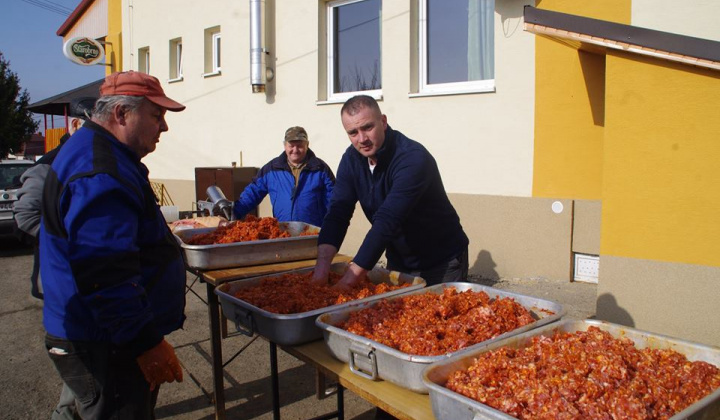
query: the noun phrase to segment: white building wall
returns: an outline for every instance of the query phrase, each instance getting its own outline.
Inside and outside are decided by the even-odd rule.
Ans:
[[[688,0],[684,1],[668,0],[632,0],[632,25],[667,32],[711,40],[720,41],[720,28],[717,22],[720,15],[720,3],[716,0]]]
[[[169,96],[187,105],[186,111],[166,116],[171,130],[164,134],[156,152],[144,158],[154,179],[194,180],[194,167],[209,166],[229,166],[233,161],[246,166],[261,166],[282,151],[282,135],[287,127],[300,124],[308,130],[312,149],[335,170],[348,143],[338,116],[341,104],[319,104],[318,91],[322,88],[317,71],[325,59],[318,57],[318,48],[324,41],[324,27],[320,24],[325,2],[314,0],[266,0],[270,32],[267,40],[275,45],[268,63],[274,67],[276,77],[267,94],[252,93],[249,81],[249,1],[123,0],[123,47],[125,70],[137,68],[137,49],[150,47],[151,73],[160,79]],[[522,31],[522,7],[529,2],[520,0],[497,0],[496,4],[495,33],[496,93],[490,93],[410,98],[411,56],[410,1],[383,1],[382,75],[383,97],[380,105],[391,126],[424,144],[436,156],[448,192],[530,197],[532,185],[534,90],[534,35]],[[204,29],[221,25],[222,39],[222,75],[203,79]],[[169,40],[183,38],[184,81],[169,84]]]
[[[79,19],[75,24],[66,34],[63,38],[63,42],[75,37],[89,37],[95,39],[103,38],[107,35],[108,29],[108,0],[99,0],[92,3],[84,13],[82,19]]]

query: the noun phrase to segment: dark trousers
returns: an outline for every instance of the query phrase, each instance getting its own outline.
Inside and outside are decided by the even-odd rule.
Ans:
[[[426,285],[430,286],[442,283],[467,281],[469,267],[468,258],[468,250],[466,246],[463,252],[447,261],[434,267],[428,269],[422,270],[411,271],[388,262],[388,269],[405,273],[420,277],[426,281]],[[396,418],[379,408],[376,407],[375,420],[391,420]]]
[[[141,420],[154,420],[154,411],[159,387],[152,393],[135,359],[109,343],[101,342],[80,342],[61,339],[47,334],[45,340],[46,349],[66,387],[70,389],[75,399],[75,406],[80,417],[85,420],[122,420],[126,419]]]
[[[388,261],[388,269],[405,273],[420,277],[426,281],[426,285],[430,286],[442,283],[455,282],[462,282],[467,281],[469,265],[468,262],[468,250],[467,246],[461,253],[447,261],[430,268],[422,270],[410,270],[406,268]]]

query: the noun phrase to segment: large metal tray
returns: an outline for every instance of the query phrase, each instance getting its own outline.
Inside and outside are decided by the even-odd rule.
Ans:
[[[174,234],[184,251],[188,267],[205,270],[247,266],[310,259],[317,258],[317,235],[298,236],[306,230],[319,233],[320,228],[303,222],[279,222],[281,229],[289,232],[292,237],[265,240],[240,242],[225,244],[201,245],[190,245],[185,243],[186,240],[196,235],[215,231],[217,227],[181,230]]]
[[[634,342],[636,347],[641,348],[672,349],[683,354],[691,361],[705,361],[720,367],[720,348],[707,346],[602,321],[594,320],[570,320],[566,319],[528,332],[488,344],[471,352],[466,352],[433,364],[423,373],[423,380],[430,390],[430,396],[433,413],[437,419],[468,420],[492,419],[503,420],[511,420],[515,418],[472,399],[463,396],[444,387],[449,376],[455,371],[467,368],[479,354],[502,347],[523,348],[529,346],[532,338],[541,335],[550,337],[556,332],[571,332],[584,331],[593,325],[615,337],[626,337]],[[673,416],[670,420],[691,419],[720,419],[720,388]]]
[[[476,292],[485,291],[491,298],[502,297],[510,297],[530,311],[537,321],[489,340],[468,347],[462,350],[444,355],[430,356],[411,355],[362,336],[351,333],[336,326],[348,319],[351,313],[373,306],[378,302],[370,302],[350,308],[340,309],[319,316],[316,322],[319,327],[323,329],[326,343],[331,353],[338,359],[348,363],[351,371],[360,376],[373,380],[384,379],[419,393],[428,393],[428,389],[422,379],[422,372],[431,363],[445,359],[451,355],[464,352],[490,342],[523,332],[560,319],[564,313],[563,305],[538,298],[514,293],[472,283],[460,282],[439,284],[391,298],[392,299],[423,293],[431,293],[442,294],[445,288],[453,287],[460,292],[471,290]]]
[[[233,295],[240,289],[254,286],[258,284],[264,279],[288,273],[302,273],[312,271],[313,268],[300,269],[225,283],[217,287],[215,291],[219,298],[225,317],[235,322],[238,331],[250,336],[256,333],[265,337],[276,344],[289,346],[302,344],[322,338],[323,333],[315,324],[316,317],[326,311],[351,307],[362,303],[409,292],[423,288],[426,283],[422,278],[384,269],[380,267],[376,267],[367,273],[368,280],[376,284],[384,283],[395,284],[411,284],[411,286],[366,298],[301,313],[293,314],[280,314],[269,312],[237,298]],[[349,263],[336,263],[331,265],[331,271],[342,275],[347,269]]]

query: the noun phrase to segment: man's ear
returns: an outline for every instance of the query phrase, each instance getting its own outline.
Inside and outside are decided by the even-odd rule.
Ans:
[[[74,118],[71,123],[71,125],[73,129],[73,131],[77,131],[82,125],[83,124],[83,120],[79,118]]]
[[[116,105],[113,109],[113,119],[115,119],[116,123],[120,125],[125,125],[126,121],[127,110],[126,110],[124,106],[120,105]]]

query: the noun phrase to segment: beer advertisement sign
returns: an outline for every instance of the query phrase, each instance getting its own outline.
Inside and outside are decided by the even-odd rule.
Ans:
[[[63,53],[68,59],[77,64],[84,65],[92,65],[100,63],[104,58],[104,48],[98,41],[87,37],[76,37],[67,40],[63,46]]]

